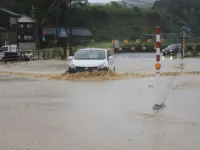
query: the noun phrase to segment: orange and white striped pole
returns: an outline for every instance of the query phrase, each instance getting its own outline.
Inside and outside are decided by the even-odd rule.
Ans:
[[[156,62],[157,64],[160,63],[160,28],[158,25],[156,28]],[[160,68],[158,69],[157,67],[156,70],[160,70]]]
[[[159,82],[160,76],[160,70],[161,66],[160,61],[160,44],[161,46],[160,42],[161,44],[160,37],[160,26],[156,26],[156,62],[155,66],[156,70],[156,89],[157,87],[156,92],[156,102],[154,106],[153,105],[153,109],[161,109],[163,105],[161,101],[160,100],[160,88],[159,84],[160,86],[160,80]]]

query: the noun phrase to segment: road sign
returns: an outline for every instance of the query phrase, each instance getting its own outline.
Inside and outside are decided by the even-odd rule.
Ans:
[[[150,43],[151,43],[151,39],[148,39],[147,42]]]
[[[186,27],[184,26],[180,28],[180,37],[183,38],[187,37],[187,32],[188,32]]]
[[[115,40],[112,40],[112,44],[115,44]]]
[[[136,42],[137,43],[139,44],[140,43],[140,39],[137,39]]]
[[[124,40],[124,44],[128,44],[128,40],[126,40],[128,39]]]
[[[156,62],[155,67],[158,71],[161,67],[161,64],[157,63]]]
[[[186,28],[186,31],[189,32],[191,31],[191,28]]]
[[[60,37],[67,37],[67,33],[63,27],[60,31],[59,36]]]

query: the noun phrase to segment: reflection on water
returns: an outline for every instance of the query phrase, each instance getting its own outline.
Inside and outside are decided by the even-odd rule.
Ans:
[[[179,59],[175,56],[167,56],[169,57],[165,56],[162,56],[162,60],[174,60]]]

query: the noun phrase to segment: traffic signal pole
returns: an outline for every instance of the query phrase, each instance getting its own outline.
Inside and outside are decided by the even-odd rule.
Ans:
[[[180,35],[181,41],[180,39],[182,47],[181,50],[181,55],[182,59],[184,59],[185,51],[185,44],[186,36],[186,32],[190,32],[190,28],[184,27],[185,26],[181,27],[181,37]]]
[[[183,73],[184,69],[184,63],[183,62],[185,50],[185,43],[186,31],[186,27],[181,27],[181,46],[182,44],[181,53],[181,59],[182,57],[180,65],[181,69],[181,73]]]

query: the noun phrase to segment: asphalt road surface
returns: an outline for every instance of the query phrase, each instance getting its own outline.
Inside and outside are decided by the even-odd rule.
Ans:
[[[164,100],[166,96],[166,108],[158,112],[151,111],[155,103],[156,89],[155,78],[139,79],[133,79],[117,81],[86,82],[70,81],[51,81],[0,75],[0,150],[97,150],[169,150],[197,150],[200,146],[200,103],[199,99],[200,95],[200,76],[162,77],[160,81],[162,83],[160,87],[161,99]],[[132,61],[120,54],[117,59]],[[149,57],[145,59],[153,62]]]

